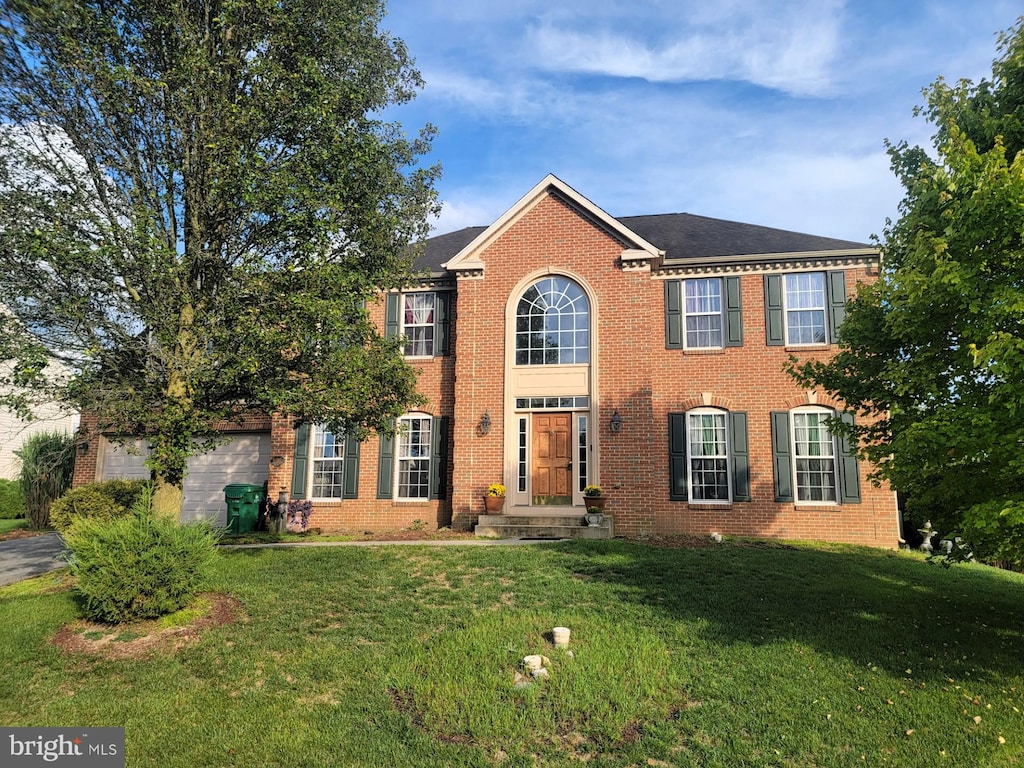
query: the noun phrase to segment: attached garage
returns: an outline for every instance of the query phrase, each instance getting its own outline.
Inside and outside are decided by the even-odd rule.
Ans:
[[[184,495],[181,520],[209,519],[219,525],[226,525],[226,510],[223,488],[230,483],[247,483],[261,485],[267,481],[270,457],[270,433],[240,433],[233,436],[230,441],[205,454],[192,457],[189,462],[189,469],[183,488]],[[151,475],[144,465],[148,447],[144,441],[135,441],[132,451],[118,443],[102,440],[99,479],[130,478],[147,478]]]

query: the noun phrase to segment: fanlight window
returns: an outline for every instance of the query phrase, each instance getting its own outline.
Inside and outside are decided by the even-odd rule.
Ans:
[[[589,302],[579,285],[563,277],[549,277],[536,282],[525,291],[517,306],[516,327],[516,365],[580,364],[589,362],[590,337],[589,328]]]

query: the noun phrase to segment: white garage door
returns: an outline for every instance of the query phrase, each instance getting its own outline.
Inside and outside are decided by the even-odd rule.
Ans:
[[[232,483],[247,483],[261,485],[267,481],[270,456],[270,435],[266,433],[248,433],[235,435],[231,441],[205,454],[192,457],[189,461],[189,471],[184,483],[184,495],[181,520],[186,521],[208,518],[217,525],[226,525],[226,509],[223,487]],[[101,478],[108,479],[122,477],[147,479],[150,473],[143,465],[146,453],[142,450],[135,456],[116,444],[107,444],[105,448]],[[141,449],[143,444],[136,444]]]

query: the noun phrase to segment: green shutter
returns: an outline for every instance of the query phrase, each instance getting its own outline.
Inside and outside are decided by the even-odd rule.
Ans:
[[[343,470],[344,474],[343,487],[343,499],[354,499],[358,498],[360,443],[352,434],[345,434]]]
[[[688,497],[687,465],[686,448],[687,439],[686,418],[685,413],[669,413],[669,420],[670,499],[686,501]]]
[[[738,275],[724,278],[725,302],[725,335],[724,342],[726,347],[738,347],[743,345],[743,335],[741,305],[741,279]]]
[[[827,279],[829,307],[830,340],[835,343],[839,329],[845,317],[846,301],[846,275],[843,270],[827,272]]]
[[[448,292],[437,292],[435,296],[435,355],[450,355],[450,305],[452,293]]]
[[[730,432],[730,467],[732,476],[733,490],[732,497],[734,501],[751,501],[748,437],[747,412],[731,412],[729,416]]]
[[[765,291],[766,341],[768,346],[785,346],[784,312],[783,297],[783,284],[782,275],[766,275],[764,279]]]
[[[683,318],[681,292],[681,280],[665,281],[664,291],[665,309],[665,327],[666,349],[672,349],[683,348],[684,344],[682,322]]]
[[[378,470],[378,480],[377,499],[390,499],[393,495],[393,474],[395,454],[395,436],[389,437],[381,433],[379,437],[380,443]]]
[[[792,482],[792,452],[790,440],[789,412],[771,412],[775,501],[780,502],[794,502]]]
[[[392,338],[399,335],[400,326],[399,319],[399,309],[400,295],[395,293],[390,293],[386,295],[385,310],[385,338]]]
[[[302,423],[295,429],[295,441],[293,459],[293,474],[290,495],[291,499],[306,499],[306,494],[308,474],[308,457],[310,438],[310,424]]]
[[[861,503],[861,497],[859,481],[859,465],[857,457],[856,444],[853,440],[844,436],[840,440],[840,469],[839,467],[840,503]],[[837,415],[844,423],[853,426],[855,422],[854,413],[842,412]]]
[[[431,472],[430,481],[430,499],[446,499],[447,483],[448,447],[449,417],[435,417],[432,421]]]

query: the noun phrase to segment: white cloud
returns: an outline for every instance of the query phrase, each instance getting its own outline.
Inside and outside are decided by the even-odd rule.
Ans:
[[[840,4],[834,1],[809,4],[777,3],[746,3],[738,15],[708,14],[705,3],[696,11],[664,14],[639,30],[617,24],[615,18],[546,22],[534,26],[527,35],[529,59],[543,69],[642,79],[654,82],[674,82],[720,80],[744,81],[794,94],[817,94],[829,91],[839,43],[842,17]]]

